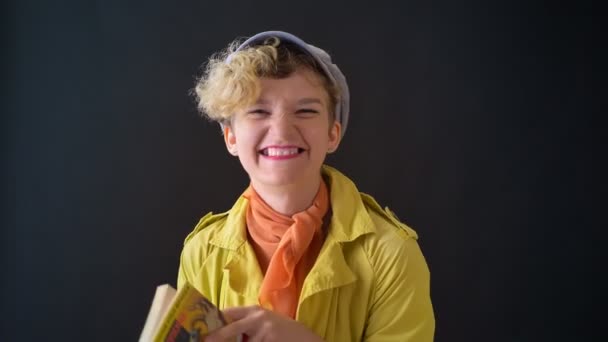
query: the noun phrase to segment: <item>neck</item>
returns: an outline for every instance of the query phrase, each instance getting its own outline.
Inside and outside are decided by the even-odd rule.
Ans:
[[[292,184],[285,186],[270,186],[252,182],[252,186],[261,198],[274,210],[279,213],[287,216],[291,216],[296,213],[306,210],[311,206],[319,190],[321,179],[321,173],[315,179],[305,184]]]

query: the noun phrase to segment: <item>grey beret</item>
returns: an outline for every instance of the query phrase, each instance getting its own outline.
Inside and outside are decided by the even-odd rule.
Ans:
[[[324,50],[309,44],[305,42],[301,39],[289,33],[281,31],[267,31],[256,34],[245,41],[235,50],[238,51],[248,47],[262,44],[267,39],[273,37],[279,38],[280,41],[289,42],[293,44],[314,58],[324,71],[326,75],[332,83],[340,89],[340,97],[336,105],[335,111],[336,119],[341,125],[341,134],[343,137],[347,127],[349,115],[349,89],[345,77],[336,64],[332,63],[331,58]],[[228,56],[226,62],[230,62],[231,56]]]

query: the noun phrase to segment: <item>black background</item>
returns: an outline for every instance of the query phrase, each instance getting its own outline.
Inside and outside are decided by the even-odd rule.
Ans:
[[[175,281],[182,241],[203,214],[227,210],[248,183],[239,163],[225,151],[218,126],[199,117],[189,93],[205,59],[233,39],[272,29],[289,31],[328,51],[346,75],[351,89],[351,121],[340,149],[327,160],[416,230],[432,274],[432,294],[437,322],[436,341],[512,341],[601,340],[593,331],[601,323],[591,311],[598,299],[590,277],[600,270],[595,242],[600,238],[591,207],[593,145],[591,104],[592,51],[606,39],[592,40],[596,18],[592,6],[480,1],[327,2],[318,0],[293,2],[120,1],[22,1],[2,4],[3,68],[2,150],[7,167],[3,167],[1,340],[132,341],[138,339],[156,284]]]

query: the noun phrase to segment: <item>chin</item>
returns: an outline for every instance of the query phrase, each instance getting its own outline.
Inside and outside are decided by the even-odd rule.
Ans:
[[[299,172],[267,172],[263,174],[256,178],[257,182],[261,183],[266,185],[275,187],[288,186],[305,183],[311,179],[310,175],[303,172]]]
[[[288,186],[296,184],[302,181],[303,180],[301,177],[297,177],[285,175],[276,175],[278,176],[267,175],[264,179],[260,179],[261,183],[271,186],[279,187],[282,186]]]

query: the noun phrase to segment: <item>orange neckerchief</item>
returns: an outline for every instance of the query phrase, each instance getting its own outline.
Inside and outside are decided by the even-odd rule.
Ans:
[[[309,208],[290,217],[278,213],[269,206],[263,200],[251,186],[245,192],[243,196],[249,200],[246,218],[248,233],[262,271],[265,275],[260,289],[259,298],[260,305],[295,319],[296,312],[299,296],[304,279],[312,267],[324,240],[321,228],[323,222],[323,218],[329,208],[329,198],[326,183],[322,180],[317,194],[312,204]]]

